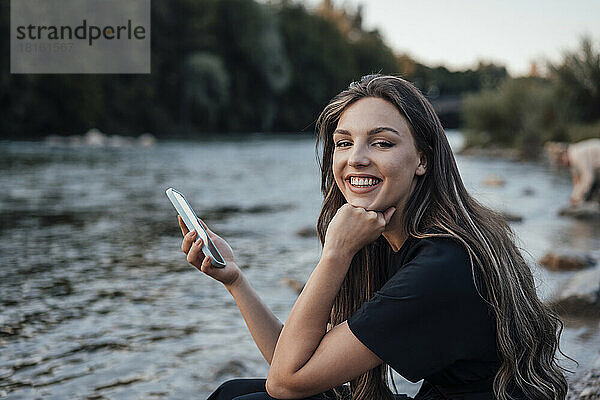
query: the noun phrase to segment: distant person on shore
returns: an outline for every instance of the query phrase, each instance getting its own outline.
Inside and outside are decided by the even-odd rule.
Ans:
[[[335,399],[352,400],[387,400],[412,399],[405,394],[393,394],[388,384],[392,369],[414,383],[424,380],[414,400],[506,400],[510,399],[565,400],[568,385],[557,357],[562,321],[538,298],[531,271],[514,242],[514,235],[502,216],[480,204],[465,189],[444,130],[429,101],[411,83],[394,76],[371,75],[353,83],[330,101],[317,120],[317,145],[321,150],[321,187],[324,199],[316,227],[322,246],[322,255],[283,325],[265,305],[238,266],[231,247],[210,229],[208,233],[227,262],[223,269],[214,268],[201,251],[202,241],[179,220],[184,237],[181,247],[189,263],[224,284],[234,298],[259,350],[270,365],[267,379],[235,379],[225,382],[210,395],[209,400]]]
[[[586,202],[596,202],[600,203],[600,138],[594,138],[585,140],[572,144],[556,142],[549,142],[544,145],[552,161],[561,166],[570,167],[573,185],[573,189],[570,198],[570,205],[580,205]]]

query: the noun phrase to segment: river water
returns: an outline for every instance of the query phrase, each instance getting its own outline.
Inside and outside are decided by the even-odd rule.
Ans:
[[[55,147],[39,142],[0,142],[0,397],[10,399],[204,399],[221,382],[232,377],[266,377],[267,365],[256,348],[231,297],[223,287],[189,265],[180,249],[181,237],[174,210],[163,191],[170,186],[182,190],[198,214],[233,247],[239,263],[268,306],[283,322],[298,295],[281,280],[289,278],[304,282],[318,261],[321,247],[316,237],[301,237],[297,231],[315,226],[321,202],[313,136],[283,137],[250,135],[222,140],[162,142],[151,148],[125,148]],[[511,223],[532,266],[540,297],[547,299],[572,272],[558,273],[541,269],[536,262],[547,250],[566,247],[584,250],[600,259],[600,227],[591,223],[556,216],[559,208],[568,202],[571,181],[565,171],[555,171],[546,165],[457,155],[457,161],[467,189],[479,200],[494,208],[523,216],[523,222]],[[596,361],[600,344],[597,322],[566,327],[561,347],[582,364],[575,371],[586,370]],[[491,173],[505,180],[504,186],[486,186],[481,182]],[[419,387],[397,377],[398,389],[412,395]],[[461,138],[457,132],[448,132],[453,146],[460,146]]]

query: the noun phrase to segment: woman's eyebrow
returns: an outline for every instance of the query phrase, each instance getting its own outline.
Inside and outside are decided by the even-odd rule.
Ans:
[[[395,129],[390,127],[384,126],[380,127],[374,128],[368,131],[367,134],[368,136],[379,133],[385,131],[389,131],[401,136],[401,133]]]
[[[368,137],[369,136],[385,131],[389,131],[398,134],[396,135],[402,136],[400,132],[393,128],[385,126],[381,126],[383,127],[377,127],[372,129],[367,132]],[[344,129],[336,129],[333,134],[338,134],[351,136],[350,132]]]

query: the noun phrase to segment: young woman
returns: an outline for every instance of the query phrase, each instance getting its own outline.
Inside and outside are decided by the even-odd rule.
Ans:
[[[399,77],[372,75],[350,85],[327,105],[317,121],[318,137],[317,146],[322,146],[321,170],[324,199],[317,226],[323,254],[283,326],[267,308],[239,270],[229,245],[211,231],[210,235],[228,262],[224,269],[213,268],[201,252],[202,242],[180,222],[184,236],[182,247],[188,261],[203,272],[222,282],[233,296],[256,343],[270,367],[267,380],[240,379],[225,382],[209,399],[245,400],[306,398],[323,399],[334,395],[343,399],[378,400],[410,397],[393,394],[388,386],[388,367],[414,382],[425,379],[415,399],[565,399],[568,386],[556,358],[562,323],[537,297],[531,272],[514,243],[513,233],[501,216],[476,202],[465,190],[446,136],[432,106],[414,86]]]

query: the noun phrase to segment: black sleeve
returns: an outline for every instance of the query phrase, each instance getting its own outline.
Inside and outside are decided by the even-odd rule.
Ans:
[[[471,267],[467,251],[455,240],[444,238],[419,239],[410,249],[406,258],[410,260],[367,302],[348,320],[349,328],[360,341],[397,372],[412,382],[416,382],[477,351],[487,344],[490,333],[481,328],[482,319],[488,319],[484,301],[478,295],[473,282]]]

